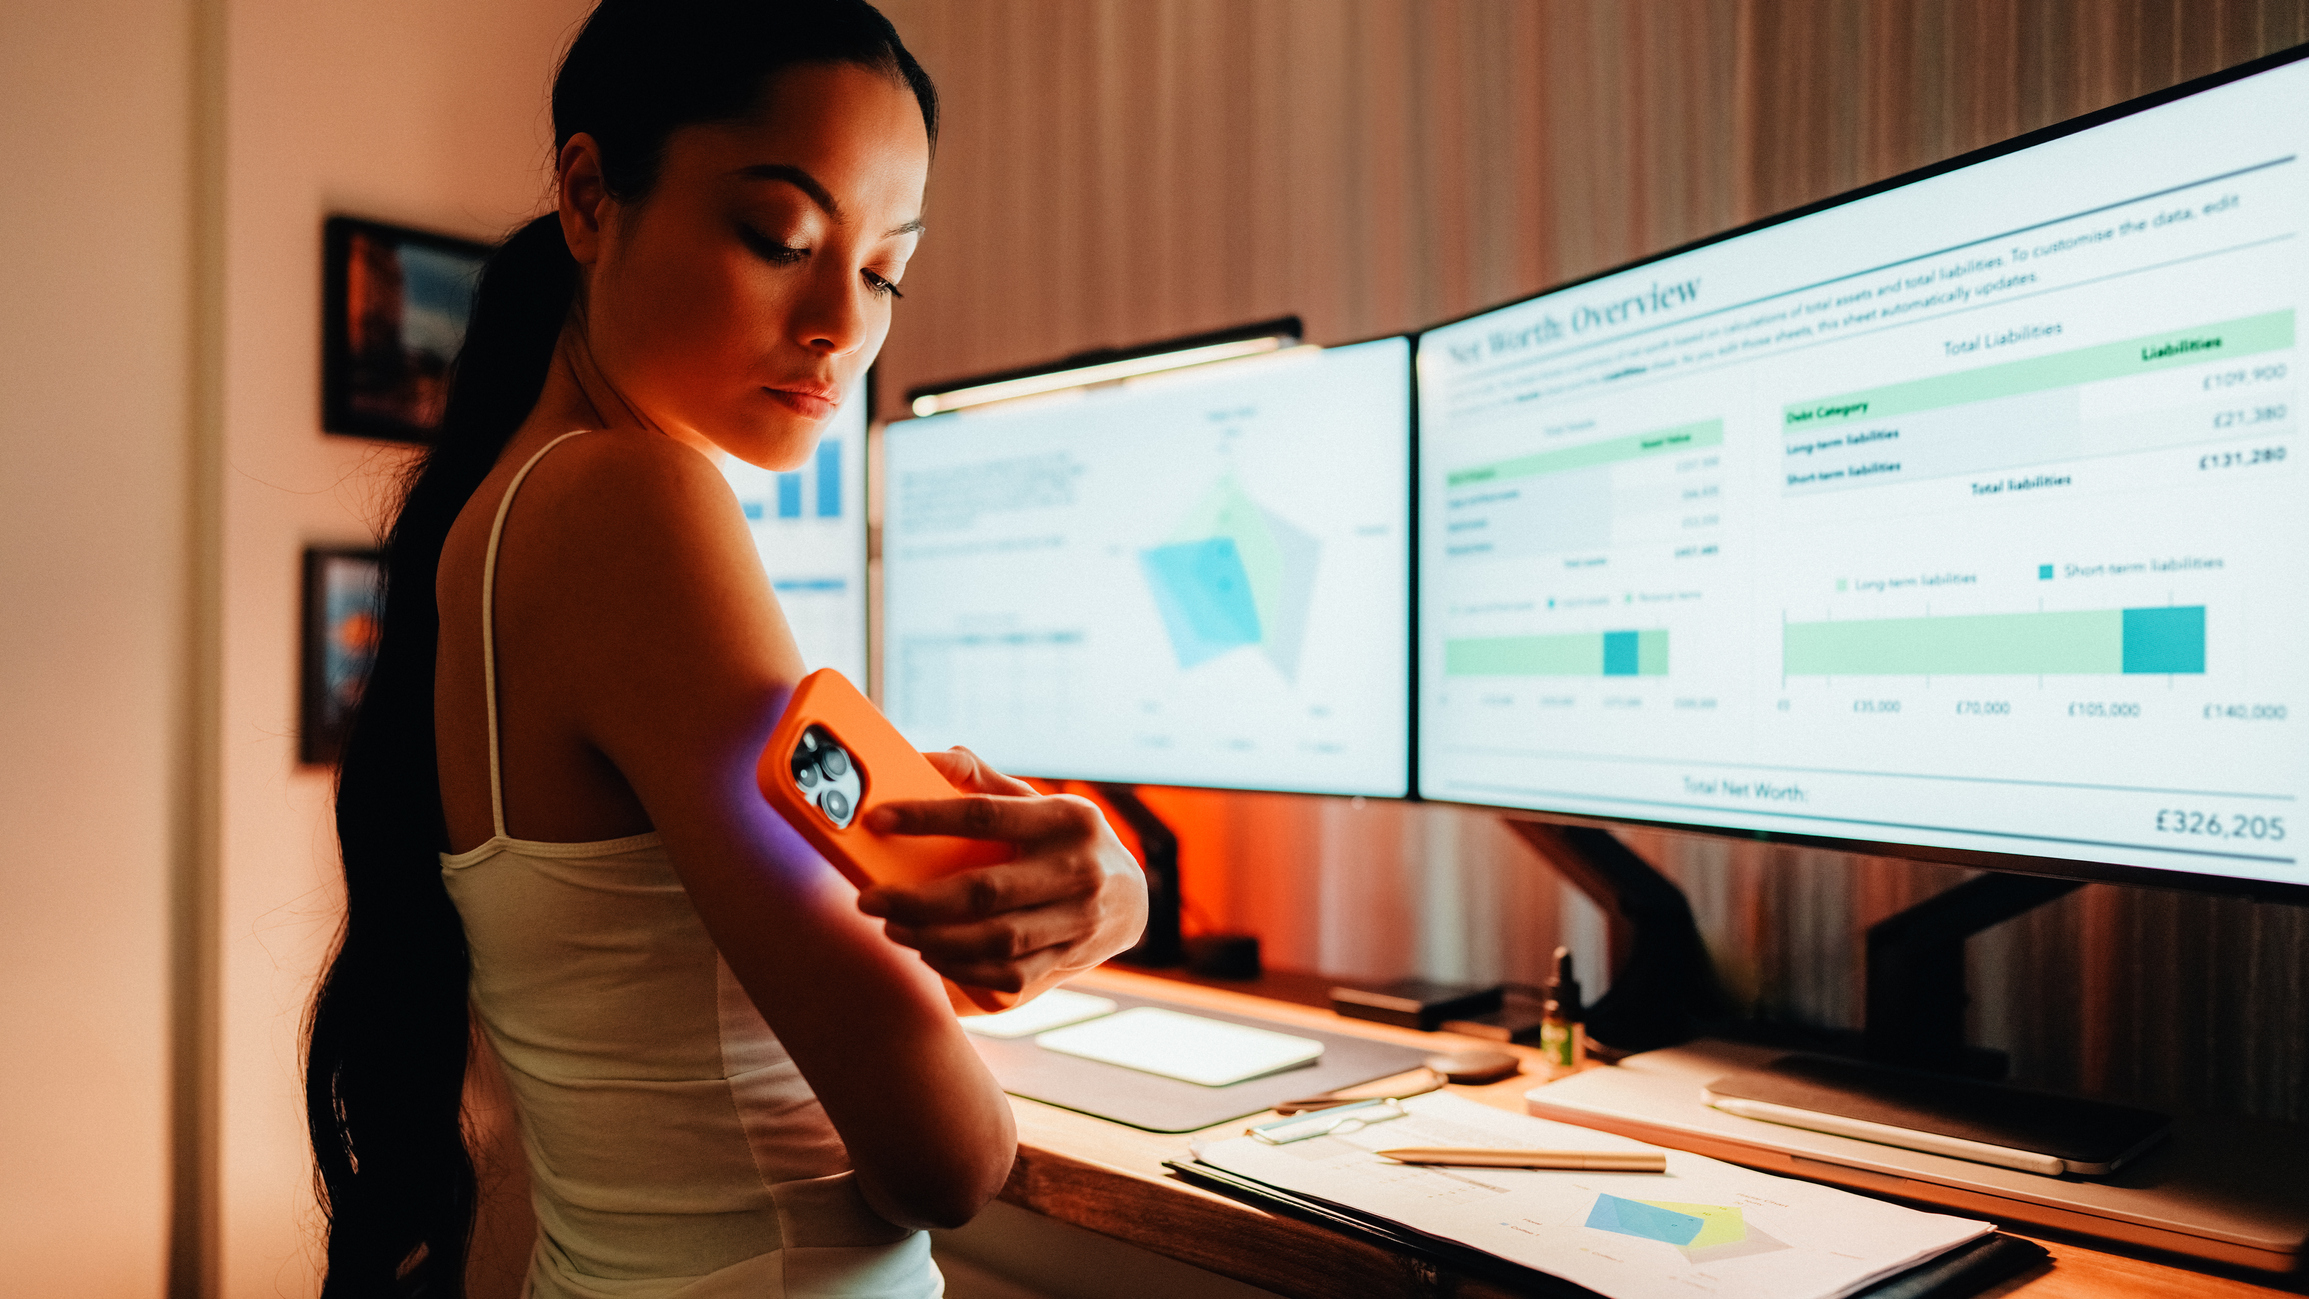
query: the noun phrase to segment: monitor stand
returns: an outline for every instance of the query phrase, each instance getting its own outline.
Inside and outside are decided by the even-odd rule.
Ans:
[[[2106,1176],[2163,1140],[2171,1121],[2151,1110],[1997,1085],[2008,1069],[2004,1054],[1965,1043],[1964,945],[1971,936],[2076,890],[2078,882],[1992,872],[1970,880],[1870,926],[1866,938],[1866,1008],[1860,1062],[1792,1056],[1763,1070],[1727,1075],[1708,1091],[1716,1107],[1803,1129],[1834,1133],[2041,1173]]]
[[[1607,923],[1609,991],[1585,1010],[1588,1039],[1613,1054],[1647,1051],[1691,1040],[1703,1027],[1726,1016],[1729,1009],[1683,890],[1605,830],[1507,815],[1501,821],[1604,912]]]
[[[2165,1130],[2161,1116],[2085,1100],[1980,1086],[2006,1074],[2004,1053],[1967,1046],[1965,1038],[1964,944],[1972,935],[2075,890],[2076,882],[2006,874],[1984,874],[1871,926],[1867,935],[1867,1016],[1863,1033],[1827,1053],[1862,1058],[1807,1065],[1795,1056],[1782,1069],[1793,1077],[1767,1077],[1768,1071],[1726,1077],[1727,1094],[1757,1097],[1723,1102],[1748,1114],[1772,1113],[1779,1123],[1929,1149],[1977,1149],[1975,1157],[2021,1159],[2043,1166],[2061,1151],[2072,1168],[2102,1170],[2147,1148]],[[1605,830],[1509,816],[1502,820],[1607,913],[1612,987],[1587,1013],[1588,1035],[1615,1056],[1681,1045],[1707,1027],[1723,1038],[1754,1037],[1726,1019],[1727,1007],[1683,891]],[[2121,1142],[2078,1142],[2078,1132],[2127,1134]],[[2110,1153],[2087,1158],[2077,1151],[2105,1147]]]
[[[1872,1063],[1994,1080],[2003,1078],[2008,1066],[2004,1053],[1966,1045],[1964,945],[1973,935],[2075,891],[2081,882],[1988,872],[1871,925],[1866,933],[1866,991],[1862,1054]]]
[[[1141,800],[1134,785],[1093,782],[1100,798],[1128,825],[1138,840],[1148,893],[1148,920],[1139,943],[1112,958],[1123,963],[1150,968],[1169,968],[1186,963],[1183,939],[1178,840],[1173,830]]]

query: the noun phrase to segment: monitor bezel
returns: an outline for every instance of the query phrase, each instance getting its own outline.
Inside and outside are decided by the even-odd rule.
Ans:
[[[862,694],[870,691],[880,669],[876,630],[878,598],[876,527],[873,516],[876,487],[872,471],[878,430],[880,361],[878,356],[867,368],[862,378],[865,406],[860,449],[860,507],[858,513],[859,546],[863,556],[860,571],[862,613],[861,626],[864,682],[854,683]]]
[[[1009,774],[1040,781],[1125,785],[1137,788],[1197,790],[1377,801],[1395,804],[1417,803],[1418,739],[1418,545],[1419,471],[1417,360],[1417,333],[1404,331],[1314,345],[1324,351],[1402,339],[1406,403],[1406,523],[1403,541],[1407,582],[1404,650],[1407,664],[1406,739],[1402,792],[1386,794],[1241,785],[1119,780],[1073,775],[1050,775],[1023,769]],[[1293,316],[1257,324],[1205,332],[1111,351],[1082,353],[1041,367],[999,372],[1000,379],[1024,378],[1083,367],[1083,356],[1102,359],[1151,357],[1232,338],[1257,336],[1258,332],[1286,322],[1296,327],[1300,318]],[[884,456],[889,455],[887,437],[889,431],[923,420],[952,418],[967,412],[949,411],[927,416],[908,415],[881,423]],[[991,380],[985,377],[910,388],[908,398]],[[1207,363],[1206,369],[1262,359],[1254,356]],[[885,555],[880,586],[886,587],[887,559]],[[1298,346],[1311,345],[1302,332]]]
[[[1876,857],[1935,862],[1994,871],[2309,905],[2309,885],[2093,861],[1733,827],[1702,823],[1569,812],[1430,796],[1421,788],[1419,766],[1417,644],[1413,662],[1412,802],[1501,813],[1516,818],[1607,829],[1635,828]],[[1516,299],[1455,316],[1412,333],[1414,448],[1418,447],[1417,363],[1427,334],[1611,277],[2111,123],[2309,58],[2309,44],[2302,44],[1955,156],[1550,287]],[[1418,635],[1417,564],[1413,564],[1413,630]]]
[[[1287,347],[1306,343],[1302,317],[1290,315],[1120,347],[1087,349],[1041,363],[911,386],[906,390],[903,404],[904,418],[930,418],[913,414],[913,403],[920,398],[1120,362],[1147,359],[1206,346],[1265,338],[1288,338]],[[1381,337],[1397,337],[1409,334],[1390,334]],[[944,409],[934,414],[956,413]]]

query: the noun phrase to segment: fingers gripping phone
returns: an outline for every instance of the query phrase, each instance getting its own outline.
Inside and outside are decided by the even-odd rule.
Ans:
[[[756,778],[766,800],[841,872],[862,889],[875,885],[913,885],[967,869],[1009,861],[1015,853],[1008,843],[946,836],[883,835],[865,827],[865,813],[884,802],[965,798],[839,672],[824,668],[805,677],[795,690],[759,761]]]
[[[823,668],[806,676],[795,690],[757,765],[757,783],[765,799],[836,868],[861,889],[878,884],[906,886],[1014,858],[1010,843],[948,836],[883,835],[864,826],[865,813],[884,802],[964,798],[841,673]],[[947,980],[951,1002],[958,996],[980,1011],[1000,1011],[1016,1003],[1017,995],[955,985]]]

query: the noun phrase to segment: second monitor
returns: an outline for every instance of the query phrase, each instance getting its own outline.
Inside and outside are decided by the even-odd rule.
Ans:
[[[1042,777],[1394,797],[1408,792],[1410,402],[1408,342],[1400,338],[1327,349],[1304,348],[891,425],[887,433],[883,563],[884,711],[921,748],[966,744],[1001,769]]]
[[[834,668],[857,683],[866,680],[867,662],[865,485],[866,398],[855,392],[830,420],[806,465],[785,472],[762,469],[722,454],[717,460],[738,501],[783,615],[793,635],[806,669]]]

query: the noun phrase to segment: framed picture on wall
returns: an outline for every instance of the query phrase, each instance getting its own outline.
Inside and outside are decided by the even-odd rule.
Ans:
[[[326,432],[406,442],[429,442],[438,428],[446,399],[448,370],[464,337],[487,244],[338,215],[324,225],[323,427]]]
[[[306,548],[303,559],[299,762],[313,766],[337,762],[378,645],[383,587],[382,554],[372,549]]]

